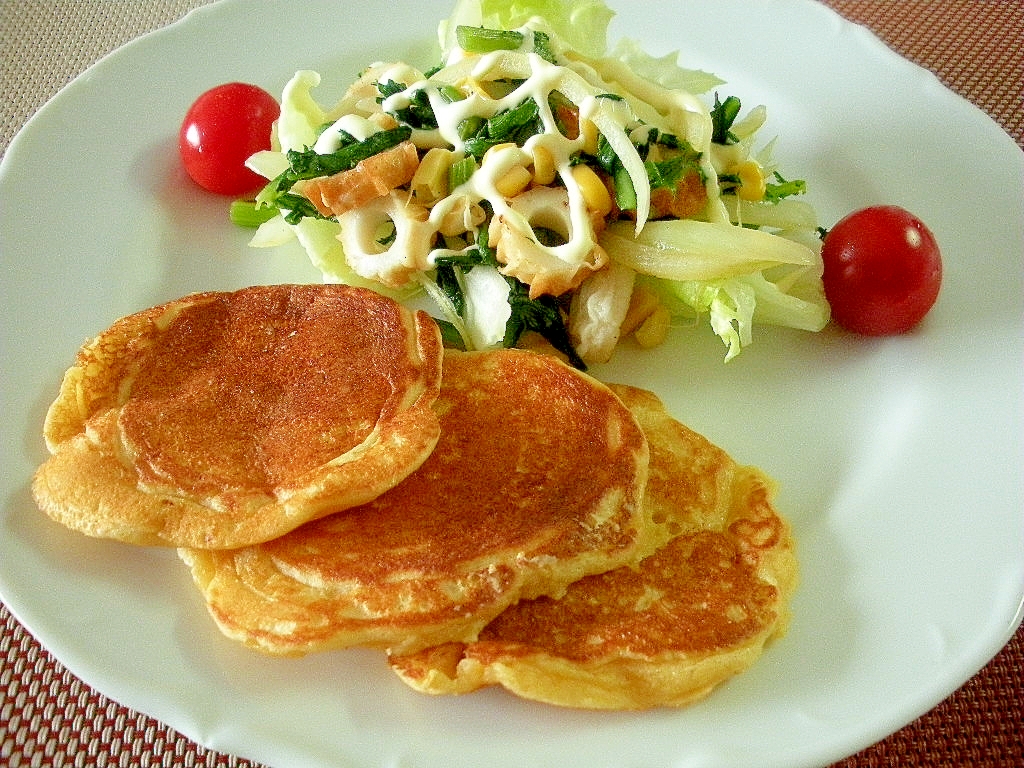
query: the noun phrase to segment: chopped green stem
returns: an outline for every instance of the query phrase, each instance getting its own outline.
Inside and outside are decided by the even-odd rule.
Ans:
[[[464,141],[468,140],[480,133],[482,129],[486,126],[486,119],[479,116],[471,116],[461,121],[458,126],[458,134],[460,139]]]
[[[463,100],[467,97],[459,89],[453,86],[445,84],[439,87],[439,93],[447,102],[451,103]]]
[[[557,64],[556,58],[550,46],[550,39],[548,35],[540,31],[534,31],[533,50],[538,56],[552,64]]]
[[[477,166],[475,158],[470,155],[452,164],[449,169],[449,189],[453,190],[467,182],[476,170]]]
[[[235,200],[230,204],[229,213],[230,220],[235,224],[242,227],[255,228],[279,214],[278,208],[266,206],[247,200]]]
[[[487,53],[499,50],[516,50],[522,46],[524,39],[522,33],[515,31],[490,29],[482,27],[474,27],[461,25],[456,28],[456,39],[463,50],[473,53]]]
[[[740,111],[741,107],[740,99],[734,96],[727,97],[725,101],[721,102],[716,91],[713,108],[711,112],[712,122],[712,142],[724,145],[737,142],[737,137],[730,130]]]

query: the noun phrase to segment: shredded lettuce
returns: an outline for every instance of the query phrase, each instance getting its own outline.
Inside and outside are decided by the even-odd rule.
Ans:
[[[751,344],[753,319],[756,301],[753,290],[740,277],[731,280],[701,281],[670,281],[666,284],[672,294],[698,315],[707,314],[713,330],[727,346],[726,361],[732,360],[746,345]]]
[[[665,281],[664,285],[671,294],[697,315],[707,315],[712,328],[727,347],[725,362],[731,360],[752,342],[752,330],[754,322],[777,325],[810,331],[819,331],[828,323],[830,315],[829,307],[823,295],[803,297],[787,293],[777,284],[768,280],[762,272],[724,280],[704,281]]]
[[[649,223],[638,236],[618,222],[609,226],[601,241],[614,260],[647,275],[659,278],[663,289],[693,314],[708,317],[711,327],[727,346],[725,361],[731,360],[752,341],[753,322],[772,324],[812,331],[822,330],[831,315],[821,285],[822,268],[820,254],[809,244],[763,231],[726,224],[687,220],[667,220]]]
[[[437,240],[438,257],[399,290],[358,276],[347,260],[337,218],[301,207],[307,200],[277,182],[345,170],[322,164],[346,147],[328,148],[320,137],[333,136],[329,124],[361,145],[371,140],[349,129],[382,114],[392,117],[401,126],[371,131],[377,137],[399,131],[421,151],[453,147],[453,162],[443,174],[448,188],[471,196],[482,194],[470,187],[490,145],[511,142],[524,151],[562,117],[552,105],[554,98],[597,128],[597,147],[576,159],[605,174],[613,186],[620,213],[588,235],[616,264],[657,285],[664,306],[679,315],[704,317],[725,344],[729,361],[751,342],[754,321],[817,331],[829,321],[829,308],[824,296],[817,219],[813,206],[795,197],[805,193],[805,182],[781,177],[772,156],[774,141],[754,151],[768,112],[760,105],[741,117],[739,98],[696,98],[724,84],[716,75],[680,66],[677,51],[655,58],[632,39],[620,40],[608,51],[608,28],[614,14],[602,0],[455,0],[453,11],[438,27],[442,64],[425,75],[400,62],[370,64],[336,105],[324,108],[312,97],[321,75],[309,70],[298,71],[284,89],[272,150],[250,157],[249,167],[271,180],[255,202],[280,209],[281,215],[260,224],[250,244],[270,247],[296,238],[326,281],[364,285],[404,301],[424,291],[439,307],[442,327],[457,344],[468,349],[514,345],[525,330],[538,331],[577,366],[584,367],[566,326],[573,307],[550,286],[531,299],[531,288],[499,264],[487,237],[487,221]],[[507,94],[495,84],[524,82],[538,73],[552,93],[547,102],[521,99],[460,118],[456,131],[449,105],[472,98],[489,105]],[[647,220],[683,208],[651,207],[651,192],[684,195],[684,180],[697,173],[707,195],[703,209],[676,214],[694,218]],[[502,219],[516,221],[517,211],[485,194],[487,217],[499,214],[488,206],[503,206]],[[480,60],[467,52],[489,52],[487,77],[475,72]],[[429,80],[429,88],[407,86]]]
[[[681,220],[669,219],[649,222],[639,234],[634,235],[630,226],[621,222],[610,223],[598,241],[613,258],[640,273],[673,280],[706,280],[739,276],[782,264],[810,266],[819,262],[821,258],[805,245],[758,230],[745,228],[723,223],[714,223],[687,219]]]

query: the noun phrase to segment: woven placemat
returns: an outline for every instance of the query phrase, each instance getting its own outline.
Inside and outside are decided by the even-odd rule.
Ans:
[[[133,766],[232,766],[258,768],[256,763],[204,749],[165,725],[105,698],[65,669],[0,605],[3,633],[0,643],[0,766]],[[1018,0],[826,0],[846,18],[866,25],[903,56],[935,72],[940,80],[987,112],[1024,149],[1024,4]],[[168,24],[205,0],[150,0],[146,3],[91,0],[48,2],[0,0],[0,44],[4,51],[0,135],[0,151],[5,150],[14,134],[44,102],[100,56],[146,31]],[[897,765],[906,768],[1007,768],[1024,766],[1024,628],[982,671],[935,709],[883,741],[837,764],[838,768],[874,768]]]

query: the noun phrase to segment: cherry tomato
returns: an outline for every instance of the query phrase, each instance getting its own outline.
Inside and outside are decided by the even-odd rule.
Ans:
[[[280,108],[273,96],[257,86],[236,82],[215,86],[201,95],[188,110],[179,131],[179,152],[189,176],[204,189],[220,194],[238,196],[254,195],[267,181],[244,166],[246,159],[256,151],[271,149],[271,126],[279,116]]]
[[[825,236],[822,251],[824,266],[823,279],[826,297],[831,305],[833,319],[848,330],[867,335],[885,335],[902,333],[916,326],[934,305],[941,285],[942,267],[940,252],[933,234],[916,216],[898,206],[873,206],[851,213],[837,223]]]

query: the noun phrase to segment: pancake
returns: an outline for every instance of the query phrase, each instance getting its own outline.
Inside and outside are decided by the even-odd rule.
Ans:
[[[464,693],[489,685],[500,685],[522,697],[562,706],[595,709],[642,709],[657,706],[681,706],[707,696],[716,685],[754,664],[768,640],[784,632],[788,619],[788,602],[796,582],[796,563],[788,524],[773,510],[771,481],[755,468],[737,466],[719,449],[672,419],[652,394],[628,388],[614,387],[642,423],[651,445],[651,478],[645,504],[654,506],[667,531],[668,544],[633,568],[625,567],[579,580],[559,599],[540,598],[513,605],[482,630],[476,642],[444,644],[415,654],[390,656],[390,667],[413,689],[435,694]]]
[[[518,599],[561,594],[567,585],[587,575],[637,561],[661,542],[652,536],[656,529],[643,515],[641,500],[647,478],[648,442],[632,415],[606,386],[555,359],[522,350],[465,353],[446,351],[439,407],[442,430],[436,449],[420,468],[399,485],[368,504],[310,523],[277,540],[234,551],[180,550],[208,604],[211,615],[226,635],[270,654],[295,654],[362,644],[404,654],[444,642],[472,640],[485,624]]]
[[[433,407],[439,390],[443,351],[436,323],[425,313],[411,311],[373,291],[338,285],[282,285],[195,294],[122,318],[81,349],[45,419],[44,436],[52,456],[36,471],[32,491],[41,509],[64,525],[87,534],[138,544],[216,548],[239,547],[275,538],[312,519],[367,502],[399,483],[423,462],[435,446],[441,429]]]

